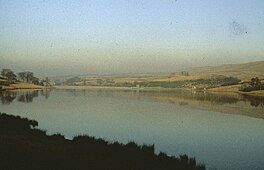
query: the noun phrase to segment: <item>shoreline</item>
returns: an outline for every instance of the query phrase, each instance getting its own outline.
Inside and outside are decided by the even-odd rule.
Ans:
[[[121,90],[142,91],[178,91],[182,90],[196,92],[220,93],[218,94],[227,93],[232,93],[242,95],[254,96],[259,97],[264,97],[264,90],[253,91],[249,92],[243,92],[238,90],[238,85],[228,86],[218,87],[210,89],[203,90],[201,89],[195,90],[188,88],[173,88],[153,87],[125,87],[105,86],[84,86],[64,85],[48,87],[27,83],[14,83],[16,84],[12,84],[9,86],[2,86],[2,90],[1,88],[0,91],[22,90],[31,90],[48,89],[69,90],[73,89],[80,90],[88,89],[91,90]]]
[[[141,88],[133,87],[123,87],[107,86],[73,86],[68,85],[64,86],[54,86],[55,89],[85,89],[99,89],[116,90],[125,90],[142,91],[153,91],[151,90],[158,91],[170,91],[185,90],[189,90],[191,89],[175,88],[170,88],[154,87],[139,87]]]
[[[254,96],[259,97],[264,97],[264,90],[260,90],[247,92],[239,91],[239,89],[240,85],[233,85],[229,86],[226,86],[218,87],[210,89],[207,90],[214,93],[234,93],[242,95]]]
[[[142,91],[177,91],[181,90],[197,92],[219,93],[233,93],[243,95],[256,96],[260,97],[264,97],[264,90],[254,91],[248,92],[244,92],[237,90],[239,89],[225,90],[219,90],[219,88],[223,88],[223,87],[215,88],[211,89],[203,90],[195,90],[187,88],[171,88],[153,87],[139,87],[141,88],[133,87],[123,87],[105,86],[71,86],[65,85],[67,86],[54,86],[55,89],[64,90],[76,89],[76,90],[80,89],[80,90],[84,89],[97,90],[103,89],[104,90],[123,90]],[[232,86],[226,86],[224,88],[228,88]]]
[[[8,86],[1,86],[0,91],[4,91],[19,90],[29,90],[32,89],[30,90],[44,89],[48,87],[33,84],[31,83],[13,83],[15,84],[11,84]]]

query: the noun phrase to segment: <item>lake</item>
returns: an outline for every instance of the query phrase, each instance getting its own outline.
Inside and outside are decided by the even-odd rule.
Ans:
[[[5,92],[0,92],[0,112],[4,112],[37,120],[39,123],[39,128],[47,130],[47,134],[61,133],[70,139],[76,135],[83,134],[103,138],[110,141],[118,141],[124,143],[130,141],[134,141],[139,144],[155,144],[156,152],[163,151],[171,155],[186,154],[196,158],[198,162],[205,163],[207,169],[264,169],[264,97],[253,97],[236,94],[221,94],[185,91],[181,90],[171,91],[150,91],[128,90],[94,89],[58,89],[56,90],[25,90]]]

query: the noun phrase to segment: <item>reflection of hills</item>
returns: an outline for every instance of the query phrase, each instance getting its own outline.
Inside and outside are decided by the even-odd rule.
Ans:
[[[263,110],[264,104],[264,97],[259,97],[242,95],[235,93],[215,93],[193,92],[185,90],[163,91],[152,91],[122,90],[105,90],[92,89],[94,90],[88,89],[72,89],[70,90],[65,90],[69,93],[75,96],[90,96],[99,97],[122,98],[129,98],[139,100],[155,100],[178,104],[181,105],[187,105],[201,109],[231,114],[236,114],[259,118],[264,118]]]
[[[235,93],[214,93],[194,92],[183,90],[164,91],[164,90],[159,91],[155,90],[152,91],[148,90],[124,90],[102,89],[71,89],[67,90],[56,90],[52,92],[59,94],[62,93],[67,93],[76,97],[76,101],[79,97],[84,96],[97,97],[120,98],[121,100],[125,99],[142,100],[152,100],[174,103],[181,105],[188,105],[192,107],[219,112],[233,114],[245,115],[251,117],[264,118],[263,107],[264,109],[264,97],[257,96],[259,97],[252,96],[242,95]],[[27,103],[34,102],[34,98],[41,96],[47,98],[48,98],[52,90],[45,89],[34,91],[30,90],[14,91],[9,91],[0,92],[0,98],[2,104],[9,104],[16,99],[20,102]]]
[[[156,99],[169,102],[172,103],[176,103],[182,105],[187,105],[198,108],[206,110],[210,110],[218,112],[226,113],[231,114],[237,114],[242,115],[259,118],[264,118],[263,108],[264,106],[264,97],[259,97],[242,95],[235,93],[207,93],[199,92],[195,93],[187,92],[180,92],[175,94],[155,96],[154,95],[155,99]]]
[[[118,90],[92,89],[94,90],[86,89],[68,89],[70,90],[66,90],[69,94],[70,93],[75,96],[81,96],[114,97],[128,97],[132,98],[137,97],[138,99],[145,98],[152,98],[156,99],[167,100],[174,103],[173,99],[178,99],[175,103],[186,103],[183,101],[195,101],[206,102],[209,104],[225,105],[226,104],[235,104],[242,101],[252,106],[253,107],[263,107],[264,103],[264,97],[256,96],[252,96],[242,95],[235,93],[211,93],[197,92],[193,92],[185,90],[162,91],[152,91],[148,90],[144,91],[130,90]]]
[[[181,90],[182,91],[171,92],[167,92],[166,94],[159,96],[155,96],[155,98],[159,98],[159,97],[171,99],[176,99],[176,98],[184,100],[191,100],[205,102],[221,105],[226,104],[234,104],[238,102],[238,101],[242,99],[232,95],[226,95],[209,93],[197,92],[193,92]]]

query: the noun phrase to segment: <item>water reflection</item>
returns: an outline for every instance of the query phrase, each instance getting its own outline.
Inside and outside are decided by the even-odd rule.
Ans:
[[[98,89],[94,90],[84,89],[79,90],[77,89],[69,89],[65,92],[72,94],[74,96],[96,96],[101,97],[99,96],[110,97],[128,97],[140,99],[152,98],[158,100],[164,100],[170,103],[176,103],[182,105],[188,105],[188,101],[192,100],[193,101],[209,102],[212,104],[222,105],[225,104],[235,104],[240,101],[248,102],[252,107],[264,107],[264,97],[258,96],[254,96],[242,95],[234,93],[233,94],[229,93],[230,94],[220,93],[214,93],[192,92],[184,90],[170,91],[147,91],[125,90],[112,90]],[[9,104],[13,102],[17,97],[17,101],[22,102],[28,103],[33,102],[33,98],[39,97],[39,94],[47,99],[48,99],[52,90],[50,89],[46,89],[42,90],[32,90],[4,91],[0,92],[1,104]]]
[[[163,102],[180,105],[183,107],[192,107],[210,111],[220,112],[222,113],[243,115],[246,116],[258,118],[264,118],[264,114],[263,110],[264,106],[264,97],[243,95],[236,93],[224,93],[194,92],[185,90],[163,91],[148,91],[126,90],[122,90],[100,89],[69,89],[62,91],[75,97],[105,97],[113,99],[116,98],[121,98],[125,100],[140,100],[144,101],[149,100],[159,102]]]
[[[262,107],[263,109],[264,105],[264,97],[258,96],[244,96],[246,100],[249,100],[252,107]]]
[[[185,90],[163,91],[151,91],[125,90],[98,89],[79,89],[57,90],[46,89],[42,90],[28,90],[10,91],[0,92],[1,103],[7,105],[15,101],[26,103],[34,102],[34,98],[41,97],[48,99],[51,93],[58,95],[60,95],[61,92],[69,94],[75,97],[96,97],[119,98],[139,100],[152,100],[160,102],[164,102],[181,105],[182,106],[189,106],[226,113],[244,115],[253,117],[264,118],[263,110],[264,106],[264,97],[258,96],[253,96],[243,95],[235,93],[214,93],[194,92]]]
[[[18,95],[17,101],[25,103],[29,103],[33,102],[33,98],[38,97],[39,91],[24,91],[22,94]]]
[[[4,104],[8,105],[13,102],[16,97],[16,94],[11,92],[6,93],[8,92],[0,92],[1,103]]]
[[[40,93],[42,97],[43,95],[47,100],[50,94],[51,90],[46,89],[44,90],[30,90],[6,91],[0,92],[1,103],[4,104],[8,105],[17,99],[18,102],[26,103],[30,103],[33,102],[33,99],[40,96],[39,95]]]
[[[51,91],[51,89],[43,89],[45,90],[42,90],[41,89],[40,94],[46,98],[47,100],[49,98]]]
[[[235,93],[215,93],[193,92],[185,90],[165,91],[148,91],[126,90],[112,90],[98,89],[94,90],[82,89],[69,89],[65,91],[75,96],[94,96],[101,97],[99,96],[108,97],[128,97],[140,99],[152,98],[158,100],[164,100],[170,103],[176,103],[182,105],[188,105],[189,101],[193,101],[208,102],[212,104],[218,105],[231,104],[235,104],[239,102],[243,102],[253,107],[264,107],[264,97],[258,96],[253,96],[243,95]]]

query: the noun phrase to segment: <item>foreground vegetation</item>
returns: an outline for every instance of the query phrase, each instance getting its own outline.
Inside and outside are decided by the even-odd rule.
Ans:
[[[132,141],[125,145],[116,142],[110,143],[102,139],[95,139],[94,137],[84,136],[77,136],[70,140],[65,139],[65,137],[59,134],[48,136],[45,131],[37,129],[38,123],[37,121],[10,115],[0,113],[0,169],[189,169],[205,169],[205,165],[197,165],[196,160],[185,155],[180,156],[180,158],[169,156],[164,153],[154,154],[154,145],[148,145],[139,146]]]

